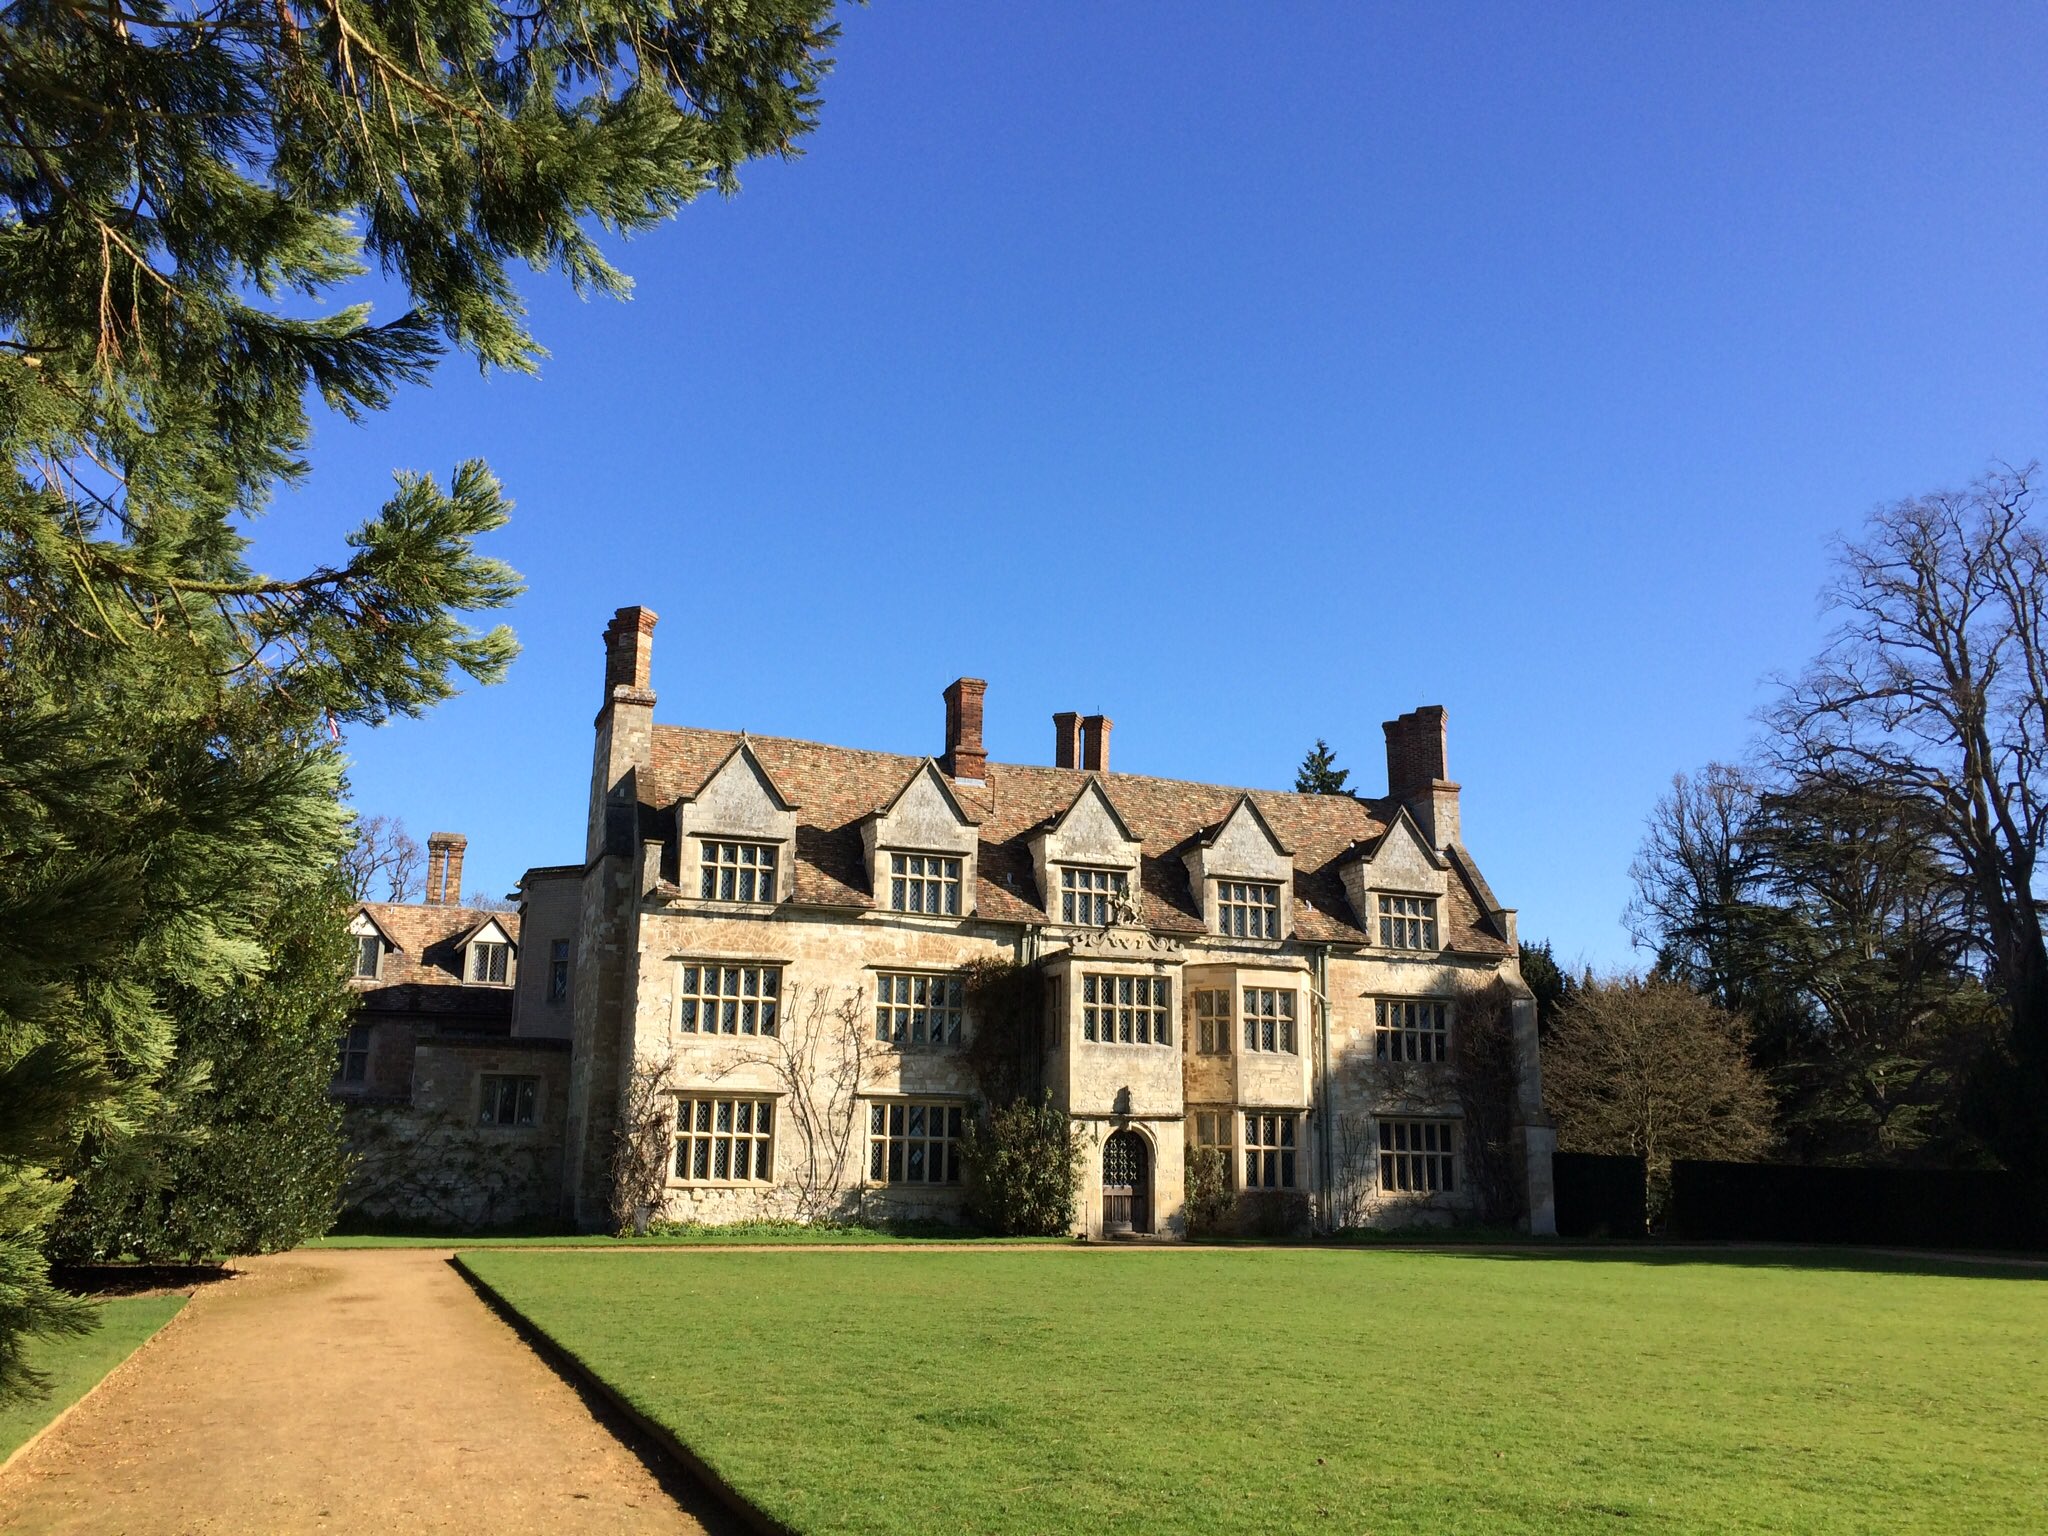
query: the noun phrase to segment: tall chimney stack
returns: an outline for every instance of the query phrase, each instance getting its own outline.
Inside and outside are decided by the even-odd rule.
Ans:
[[[658,617],[649,609],[638,605],[619,608],[603,633],[606,655],[605,702],[609,703],[620,688],[650,696],[642,701],[651,705],[651,638]]]
[[[1460,842],[1459,786],[1447,779],[1447,714],[1441,705],[1422,706],[1382,725],[1386,740],[1389,797],[1406,806],[1431,842],[1438,849]]]
[[[651,763],[654,695],[651,685],[652,634],[658,620],[653,610],[635,605],[618,608],[602,634],[605,658],[604,696],[596,718],[592,776],[586,835],[586,861],[611,853],[630,858],[636,854],[638,783]]]
[[[1081,722],[1082,744],[1082,766],[1086,771],[1109,773],[1109,741],[1112,722],[1108,717],[1098,714],[1084,717]]]
[[[980,679],[963,677],[956,680],[942,692],[946,707],[945,726],[945,751],[940,764],[948,776],[958,781],[977,783],[985,781],[987,760],[982,737],[984,704],[987,683]]]
[[[460,834],[445,832],[433,832],[428,837],[428,867],[424,904],[457,906],[461,905],[461,883],[466,837]]]
[[[1058,712],[1052,716],[1055,729],[1055,766],[1064,769],[1077,769],[1080,765],[1080,715],[1076,712]]]

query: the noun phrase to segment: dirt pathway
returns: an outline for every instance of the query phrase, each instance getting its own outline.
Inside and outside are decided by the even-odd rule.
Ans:
[[[739,1529],[701,1488],[646,1452],[535,1355],[433,1250],[298,1251],[248,1262],[240,1278],[204,1287],[171,1325],[0,1478],[0,1530],[25,1536],[88,1532],[143,1536],[195,1533],[480,1532],[734,1533]]]

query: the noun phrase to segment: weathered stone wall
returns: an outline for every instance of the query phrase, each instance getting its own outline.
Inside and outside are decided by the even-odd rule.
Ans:
[[[511,1027],[514,1036],[570,1039],[573,1034],[573,1004],[577,981],[576,949],[581,917],[581,880],[576,875],[535,879],[523,888],[521,939]],[[557,1000],[550,996],[553,947],[558,941],[569,944],[569,995]]]

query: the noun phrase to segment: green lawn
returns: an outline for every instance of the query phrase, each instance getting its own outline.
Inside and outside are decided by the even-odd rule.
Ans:
[[[161,1327],[185,1304],[185,1296],[110,1299],[99,1307],[99,1328],[83,1337],[29,1339],[26,1346],[29,1363],[51,1376],[52,1393],[34,1402],[0,1405],[0,1462],[91,1389]]]
[[[2014,1531],[2048,1529],[2048,1273],[1846,1258],[1289,1251],[471,1253],[465,1260],[481,1279],[773,1516],[804,1532]]]
[[[403,1248],[577,1248],[608,1249],[651,1246],[715,1247],[740,1245],[859,1246],[970,1242],[980,1245],[1029,1245],[1068,1241],[1063,1239],[985,1237],[958,1228],[934,1224],[928,1229],[889,1230],[869,1227],[805,1225],[793,1223],[740,1223],[715,1226],[676,1227],[627,1238],[604,1234],[514,1234],[490,1236],[451,1234],[335,1234],[309,1240],[305,1246],[330,1249]]]

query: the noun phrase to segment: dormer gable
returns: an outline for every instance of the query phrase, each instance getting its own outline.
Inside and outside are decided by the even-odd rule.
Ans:
[[[1282,843],[1249,794],[1242,795],[1222,822],[1204,832],[1183,857],[1192,889],[1209,930],[1237,937],[1286,938],[1292,931],[1293,851]]]
[[[464,982],[481,985],[511,985],[515,977],[514,961],[517,945],[507,928],[496,916],[487,916],[459,941],[457,949],[461,959],[461,977]]]
[[[1447,858],[1431,846],[1428,838],[1406,806],[1398,806],[1386,830],[1374,841],[1356,846],[1341,862],[1339,872],[1358,927],[1376,944],[1381,938],[1382,898],[1419,898],[1429,903],[1430,923],[1439,939],[1443,931],[1442,903],[1448,889],[1450,866]],[[1396,944],[1397,948],[1416,948],[1415,944]]]
[[[1126,891],[1135,898],[1139,887],[1140,846],[1098,778],[1091,774],[1067,809],[1029,835],[1029,841],[1035,873],[1047,913],[1055,921],[1064,921],[1061,899],[1063,868],[1102,870],[1121,876]],[[1101,925],[1076,918],[1086,926]]]
[[[859,823],[865,862],[877,907],[942,916],[972,916],[978,884],[979,819],[956,795],[949,780],[933,759],[921,761],[887,805],[871,813]]]
[[[382,977],[384,957],[393,953],[402,953],[402,947],[367,908],[357,908],[347,928],[353,942],[353,978],[360,980],[374,980]]]
[[[781,790],[744,735],[695,793],[679,797],[676,812],[680,848],[677,863],[680,889],[687,897],[772,904],[789,894],[798,804]]]

